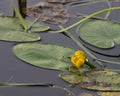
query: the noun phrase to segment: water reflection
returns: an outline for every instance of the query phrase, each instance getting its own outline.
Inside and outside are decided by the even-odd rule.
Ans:
[[[6,0],[2,0],[0,3],[0,13],[2,13],[7,16],[12,16],[13,14],[12,6],[14,5],[18,6],[18,0]],[[27,5],[30,6],[36,4],[41,1],[43,0],[28,0]],[[20,1],[26,1],[24,0],[19,0]]]
[[[27,0],[18,0],[18,4],[19,6],[20,12],[24,19],[26,17],[26,13],[27,5]]]

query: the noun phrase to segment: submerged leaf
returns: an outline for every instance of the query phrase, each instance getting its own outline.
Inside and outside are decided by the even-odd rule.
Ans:
[[[61,74],[60,77],[64,80],[71,84],[78,86],[82,88],[93,90],[108,91],[120,91],[120,74],[118,73],[106,70],[101,70],[97,71],[86,71],[81,75],[77,75],[72,73],[66,74]]]
[[[46,0],[47,2],[56,3],[65,3],[79,1],[77,0]]]
[[[96,20],[91,19],[91,20],[81,25],[78,30],[78,33],[81,39],[90,44],[100,48],[111,48],[115,46],[115,43],[120,44],[120,23],[115,22],[107,20],[103,20],[95,19]]]
[[[24,28],[22,27],[20,22],[18,18],[8,17],[0,17],[0,22],[1,20],[0,25],[0,40],[11,41],[21,42],[34,41],[40,40],[40,36],[35,34],[29,33],[24,31]],[[49,27],[45,26],[44,25],[39,23],[36,23],[32,26],[31,31],[44,31],[49,29]],[[27,24],[28,25],[32,23],[31,21],[25,20]]]
[[[38,18],[42,21],[43,21],[53,24],[62,24],[66,23],[69,19],[69,12],[68,14],[67,10],[65,10],[63,6],[61,6],[53,4],[46,2],[40,2],[40,3],[32,7],[29,7],[27,12],[28,14],[28,16]]]
[[[54,45],[50,44],[32,43],[27,43],[25,44],[20,44],[15,46],[13,50],[16,56],[22,60],[31,64],[35,66],[41,67],[44,68],[52,69],[61,70],[67,70],[69,67],[69,65],[64,59],[65,56],[66,58],[70,56],[74,53],[75,50],[61,46]]]

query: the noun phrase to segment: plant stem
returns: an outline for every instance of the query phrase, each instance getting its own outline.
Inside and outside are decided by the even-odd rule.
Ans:
[[[96,66],[95,66],[89,62],[87,61],[84,63],[87,65],[92,69],[96,69]]]
[[[40,16],[39,14],[39,17],[34,20],[27,28],[25,31],[25,32],[29,31],[34,24],[39,20]]]
[[[15,12],[15,13],[18,17],[21,24],[25,31],[27,28],[27,26],[25,20],[24,20],[16,6],[13,6],[13,8]]]
[[[45,87],[54,88],[61,89],[67,92],[69,96],[76,96],[72,91],[64,87],[58,86],[52,84],[46,83],[8,83],[0,82],[0,87],[7,87],[5,86],[10,87],[14,87],[12,86],[19,87]]]
[[[19,10],[23,18],[27,17],[26,16],[27,3],[27,0],[18,0]]]
[[[81,44],[75,37],[74,39],[74,36],[67,31],[63,32],[74,41],[78,46],[90,56],[93,60],[97,60],[97,61],[96,61],[98,65],[102,68],[104,68],[104,64],[103,64],[99,61],[96,59],[99,59],[91,53],[90,53],[88,49]],[[60,28],[64,30],[65,29],[61,26],[59,26]]]
[[[0,82],[0,87],[3,86],[1,87],[7,86],[11,86],[9,87],[15,86],[20,87],[24,86],[22,87],[52,87],[53,85],[54,84],[42,83],[44,84],[40,83],[8,83]]]
[[[84,18],[88,16],[89,15],[79,13],[76,15],[74,15],[78,18]],[[95,16],[90,18],[94,19],[104,19],[106,18]]]
[[[111,7],[113,8],[109,8],[101,10],[91,14],[92,15],[89,15],[86,17],[77,22],[73,24],[68,27],[61,30],[50,32],[53,33],[57,33],[66,31],[71,29],[82,23],[87,20],[97,15],[110,11],[116,10],[120,10],[120,7]]]
[[[104,2],[105,2],[105,0],[93,1],[95,0],[91,1],[90,0],[86,1],[86,2],[81,0],[81,1],[76,4],[77,3],[73,4],[75,3],[70,3],[65,6],[69,9],[70,8],[71,8],[83,6],[93,4]]]
[[[107,15],[106,13],[105,19],[109,19],[108,18],[111,12],[110,10],[108,13],[107,11]],[[109,8],[111,8],[111,5],[109,0],[106,0],[107,3]]]

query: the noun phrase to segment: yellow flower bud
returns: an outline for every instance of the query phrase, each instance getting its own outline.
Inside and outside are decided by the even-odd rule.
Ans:
[[[77,60],[78,59],[74,56],[71,57],[71,61],[74,65],[75,64]]]
[[[82,66],[85,62],[86,61],[82,58],[81,58],[75,63],[77,64],[75,64],[77,68],[83,67]]]
[[[77,51],[76,50],[75,55],[81,55],[86,56],[84,52],[82,51]]]
[[[76,51],[74,56],[71,57],[71,62],[78,68],[83,67],[81,66],[85,63],[86,59],[85,53],[82,51]]]

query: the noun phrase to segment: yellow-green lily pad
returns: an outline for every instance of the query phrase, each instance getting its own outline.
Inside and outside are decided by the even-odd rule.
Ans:
[[[74,85],[79,86],[79,87],[91,90],[107,91],[120,91],[120,75],[119,73],[106,70],[97,70],[99,71],[95,70],[97,71],[85,71],[83,74],[79,75],[72,73],[65,73],[60,75],[60,79],[61,78],[67,82]]]

